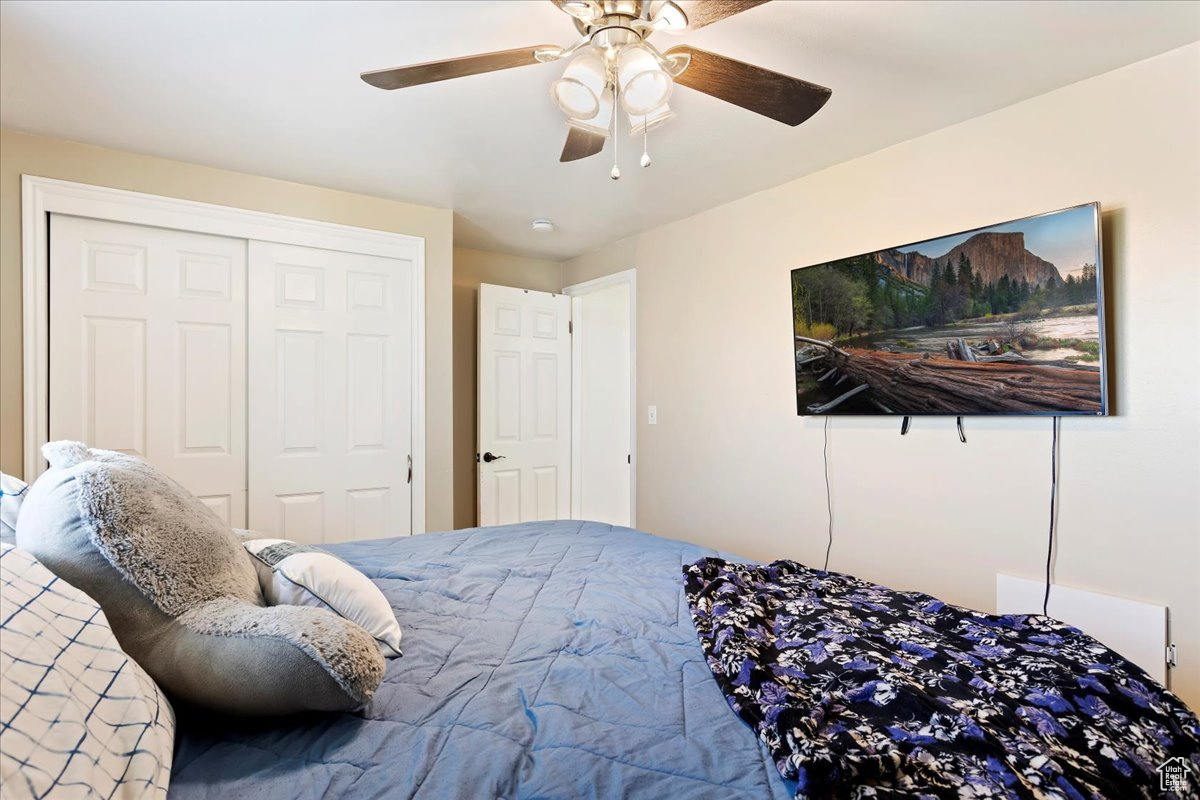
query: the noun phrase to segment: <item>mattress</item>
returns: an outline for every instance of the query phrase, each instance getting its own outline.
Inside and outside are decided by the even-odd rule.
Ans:
[[[179,709],[179,735],[168,797],[176,799],[295,798],[786,798],[796,789],[779,776],[764,745],[730,709],[704,658],[682,589],[681,565],[723,553],[629,529],[588,522],[554,521],[332,545],[327,548],[367,574],[388,596],[404,631],[404,658],[389,660],[384,681],[369,706],[355,714],[325,714],[283,719],[230,719]]]

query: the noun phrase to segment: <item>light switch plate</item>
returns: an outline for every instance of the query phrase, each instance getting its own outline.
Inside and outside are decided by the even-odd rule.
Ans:
[[[651,404],[648,408],[648,425],[657,425],[657,407]]]

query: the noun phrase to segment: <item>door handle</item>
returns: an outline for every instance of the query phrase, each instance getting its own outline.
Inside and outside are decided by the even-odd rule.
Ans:
[[[413,462],[411,454],[407,455],[407,483],[410,484],[412,483],[413,475]]]
[[[485,463],[490,463],[493,461],[501,459],[506,458],[505,456],[498,456],[494,455],[490,452],[485,452],[482,458]]]

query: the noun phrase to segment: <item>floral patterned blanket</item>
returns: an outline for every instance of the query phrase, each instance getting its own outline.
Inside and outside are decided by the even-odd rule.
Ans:
[[[1200,721],[1184,704],[1135,665],[1077,629],[1039,615],[993,616],[950,605],[922,593],[896,591],[842,574],[820,571],[787,560],[759,566],[706,558],[683,568],[686,594],[708,663],[734,711],[754,729],[770,750],[783,777],[796,783],[796,797],[1123,798],[1200,797]],[[1158,768],[1168,762],[1186,775],[1181,789],[1162,791]]]

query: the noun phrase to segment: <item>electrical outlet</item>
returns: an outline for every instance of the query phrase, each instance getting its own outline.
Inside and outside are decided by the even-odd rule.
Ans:
[[[648,406],[648,410],[647,425],[657,425],[657,407],[653,405]]]

